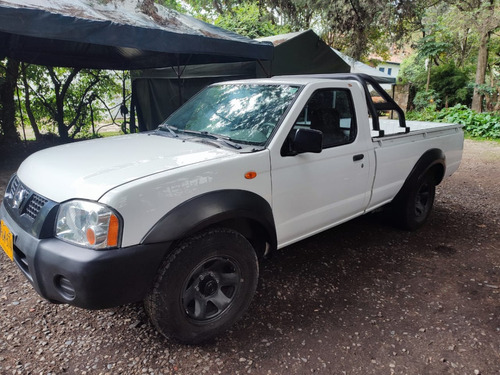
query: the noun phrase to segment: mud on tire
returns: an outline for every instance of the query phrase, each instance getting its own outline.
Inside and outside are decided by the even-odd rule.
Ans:
[[[432,210],[435,198],[435,188],[436,184],[433,174],[427,173],[420,177],[407,193],[397,199],[394,203],[395,216],[394,217],[396,225],[404,229],[411,230],[415,230],[421,227],[428,219]]]
[[[181,241],[166,259],[160,268],[151,292],[147,296],[144,302],[147,313],[157,330],[166,337],[186,344],[197,344],[222,333],[237,321],[247,309],[256,289],[259,271],[256,253],[245,237],[233,230],[226,228],[213,228]]]

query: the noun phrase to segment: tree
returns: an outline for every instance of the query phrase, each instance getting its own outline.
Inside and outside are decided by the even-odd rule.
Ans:
[[[34,134],[37,141],[41,139],[41,135],[33,110],[31,106],[31,100],[30,87],[28,81],[27,68],[27,64],[21,63],[21,79],[24,86],[24,103],[27,114]]]
[[[270,36],[289,32],[292,30],[287,26],[280,26],[275,23],[268,13],[263,12],[261,8],[259,8],[257,3],[242,3],[242,4],[233,8],[231,13],[226,13],[217,17],[215,21],[215,25],[248,37],[254,39],[256,38]]]
[[[424,37],[419,40],[417,44],[418,51],[418,55],[426,59],[427,77],[426,87],[426,91],[429,90],[432,66],[434,64],[439,65],[440,56],[444,53],[450,48],[450,44],[446,42],[441,42],[436,39],[436,35],[432,33],[428,35],[424,35]]]
[[[24,95],[23,108],[28,117],[33,128],[39,128],[44,120],[49,119],[56,124],[59,136],[63,139],[73,138],[82,131],[87,131],[94,120],[99,119],[99,115],[104,109],[95,103],[98,98],[109,101],[120,92],[120,87],[108,71],[71,68],[56,68],[22,64],[22,83]],[[38,131],[34,130],[36,135]]]
[[[442,103],[444,107],[453,106],[457,104],[470,104],[471,93],[468,87],[468,79],[467,74],[456,66],[454,62],[449,62],[451,63],[442,64],[436,67],[432,73],[431,79],[432,79],[431,89],[438,93],[439,97],[444,101]]]
[[[468,0],[464,1],[450,0],[444,0],[427,10],[422,20],[422,26],[421,30],[423,37],[414,45],[417,50],[417,56],[420,64],[425,58],[429,58],[432,69],[427,71],[428,89],[435,90],[436,95],[440,95],[444,106],[447,98],[450,105],[458,101],[464,104],[470,104],[472,88],[475,92],[473,108],[478,111],[482,110],[483,98],[486,97],[487,108],[494,109],[498,100],[498,85],[495,72],[495,64],[499,61],[494,57],[499,45],[499,37],[494,32],[490,32],[486,44],[484,29],[491,30],[498,30],[499,21],[497,0]],[[417,90],[423,90],[425,85],[421,74],[415,74],[415,68],[404,63],[399,75],[407,75],[406,81],[413,81]]]
[[[250,1],[242,3],[235,0],[186,0],[194,15],[212,23],[220,16],[227,17],[234,16],[236,8],[244,4],[255,4],[260,10],[261,14],[267,14],[272,24],[281,25],[287,25],[291,31],[295,31],[313,28],[328,43],[358,59],[368,54],[371,50],[384,49],[384,41],[403,41],[403,36],[408,35],[409,30],[414,30],[419,23],[428,4],[438,0],[401,0],[394,2],[384,2],[369,0],[268,0]]]
[[[12,59],[8,59],[5,64],[0,64],[0,117],[1,133],[4,139],[11,141],[19,141],[19,136],[16,129],[15,115],[16,113],[16,104],[14,98],[19,71],[19,62]]]
[[[476,70],[474,91],[472,103],[472,109],[482,113],[483,106],[484,92],[480,89],[486,83],[486,73],[488,65],[488,53],[490,37],[492,33],[500,28],[500,18],[498,12],[498,0],[447,0],[456,6],[460,11],[468,23],[475,29],[479,36],[479,41]]]

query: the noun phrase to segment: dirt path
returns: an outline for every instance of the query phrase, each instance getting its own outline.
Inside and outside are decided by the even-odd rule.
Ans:
[[[247,315],[227,334],[201,347],[188,347],[166,341],[156,333],[149,323],[140,304],[101,311],[87,311],[63,305],[53,305],[39,298],[30,285],[4,254],[0,254],[0,374],[54,373],[89,374],[308,374],[500,374],[500,145],[496,143],[466,141],[463,164],[455,175],[439,187],[435,209],[428,225],[418,232],[410,233],[394,229],[378,215],[369,215],[279,251],[275,257],[261,264],[261,278],[256,296]],[[0,164],[0,191],[2,195],[7,180],[18,164],[17,160],[2,160]]]

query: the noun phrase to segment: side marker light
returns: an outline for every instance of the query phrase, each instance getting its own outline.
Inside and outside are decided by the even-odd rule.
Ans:
[[[254,171],[250,171],[246,173],[245,174],[245,178],[248,179],[254,179],[257,175],[258,174]]]

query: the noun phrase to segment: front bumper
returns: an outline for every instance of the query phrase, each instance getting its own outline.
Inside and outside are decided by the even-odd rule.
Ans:
[[[2,203],[0,207],[0,217],[11,231],[14,239],[14,261],[31,283],[40,295],[51,302],[68,304],[89,309],[97,309],[113,307],[142,300],[148,292],[152,286],[159,267],[168,250],[169,244],[164,243],[141,245],[109,250],[93,250],[70,244],[55,238],[40,239],[27,232],[13,220]]]

